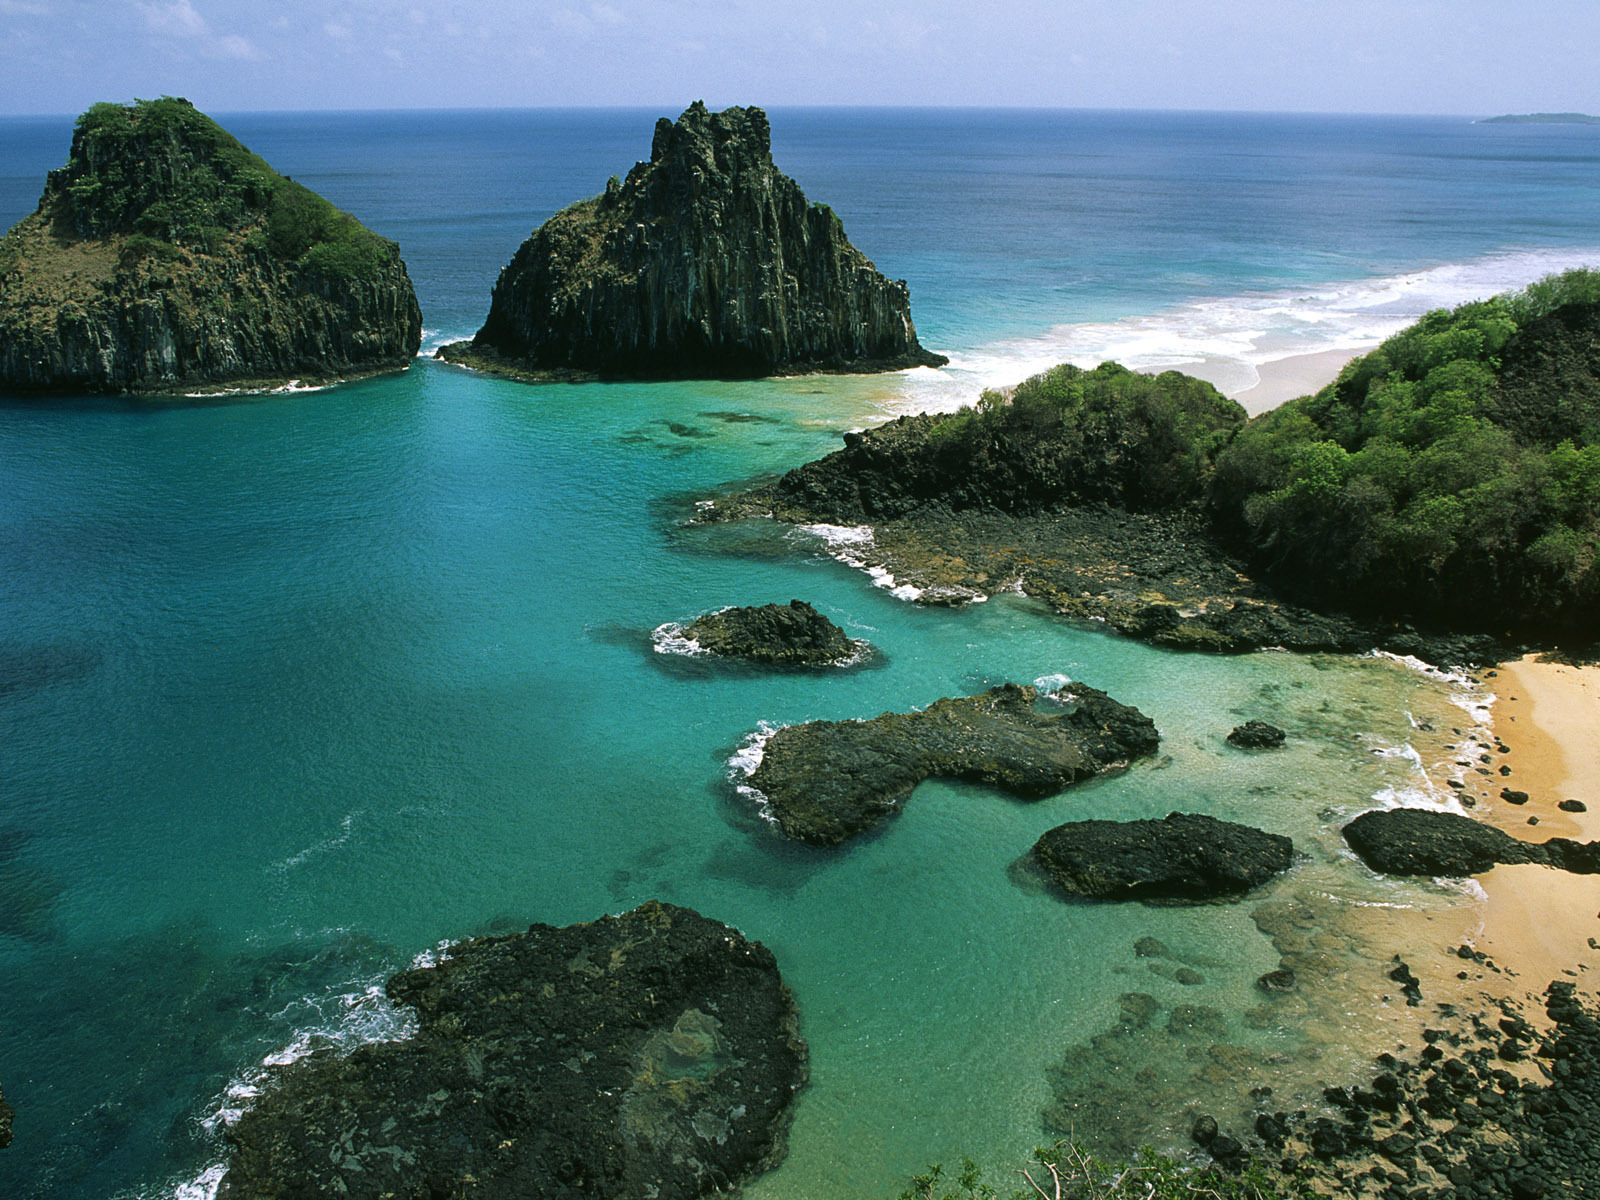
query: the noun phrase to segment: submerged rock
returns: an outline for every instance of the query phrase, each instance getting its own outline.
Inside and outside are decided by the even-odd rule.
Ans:
[[[1005,684],[973,697],[940,699],[923,712],[886,713],[866,721],[817,721],[781,728],[765,744],[761,761],[746,782],[763,796],[772,816],[786,835],[816,845],[837,844],[879,823],[905,799],[919,782],[934,776],[987,784],[1026,798],[1041,797],[1155,751],[1160,738],[1150,718],[1093,688],[1074,683],[1041,711],[1034,687]]]
[[[12,1124],[15,1115],[13,1107],[4,1100],[3,1092],[0,1092],[0,1150],[9,1147],[13,1141]]]
[[[786,606],[772,605],[727,608],[698,618],[682,629],[680,636],[704,652],[771,665],[819,665],[842,664],[858,658],[870,647],[866,642],[849,638],[844,631],[806,602],[796,599]]]
[[[810,205],[796,183],[773,165],[767,116],[760,108],[732,108],[713,114],[697,101],[675,122],[658,120],[649,161],[636,164],[622,182],[614,177],[602,195],[568,207],[541,226],[518,251],[495,284],[488,318],[473,340],[441,348],[439,357],[488,370],[537,378],[690,378],[749,377],[817,371],[864,372],[943,364],[947,360],[920,347],[911,319],[906,284],[886,278],[846,239],[840,219],[825,205]]]
[[[1290,838],[1203,815],[1172,813],[1162,820],[1111,821],[1093,820],[1066,823],[1046,832],[1033,847],[1033,858],[1060,887],[1069,894],[1098,899],[1167,899],[1198,900],[1241,895],[1291,866],[1294,848]]]
[[[169,392],[230,384],[247,387],[347,377],[406,367],[420,345],[421,314],[397,247],[301,185],[284,178],[185,100],[167,98],[128,105],[97,104],[78,119],[67,165],[50,173],[37,210],[0,239],[0,389],[16,391]]]
[[[665,1200],[723,1191],[781,1159],[790,1102],[806,1076],[806,1049],[797,1032],[795,1008],[770,952],[732,929],[689,910],[652,902],[623,915],[563,928],[535,925],[524,934],[474,939],[455,945],[437,966],[403,972],[388,981],[389,997],[418,1011],[421,1028],[412,1039],[364,1045],[345,1057],[322,1050],[279,1071],[253,1107],[228,1132],[232,1152],[218,1198],[346,1195],[352,1197],[654,1197]]]
[[[1369,867],[1384,874],[1457,877],[1480,874],[1499,864],[1543,864],[1582,874],[1600,873],[1600,842],[1583,843],[1559,837],[1542,843],[1524,842],[1499,829],[1462,815],[1425,809],[1401,808],[1363,812],[1342,830],[1346,842]]]
[[[1264,749],[1282,747],[1286,738],[1286,732],[1260,720],[1252,719],[1232,730],[1226,740],[1234,746],[1249,749]]]

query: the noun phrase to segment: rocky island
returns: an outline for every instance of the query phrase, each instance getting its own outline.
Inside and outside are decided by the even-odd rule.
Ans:
[[[454,945],[438,965],[405,971],[388,982],[389,997],[418,1011],[421,1027],[411,1039],[365,1044],[346,1057],[322,1050],[279,1071],[264,1093],[229,1131],[231,1151],[218,1200],[296,1196],[403,1197],[602,1197],[680,1200],[725,1191],[782,1158],[790,1103],[807,1075],[807,1051],[797,1032],[795,1006],[768,949],[688,909],[651,902],[620,916],[562,928],[536,924],[524,934],[473,939]]]
[[[669,624],[659,627],[653,635],[657,651],[716,655],[766,666],[789,667],[841,666],[858,661],[871,651],[869,642],[850,638],[842,629],[808,603],[795,599],[785,606],[774,604],[727,608],[700,616],[686,625]]]
[[[1587,646],[1600,630],[1600,273],[1579,270],[1538,282],[1521,292],[1434,313],[1346,367],[1334,384],[1252,419],[1204,382],[1171,371],[1152,378],[1108,362],[1088,372],[1065,364],[953,414],[905,417],[865,433],[846,434],[843,449],[758,488],[710,503],[701,520],[771,515],[792,523],[870,527],[852,543],[853,562],[891,574],[926,602],[958,602],[1009,588],[1039,597],[1067,616],[1101,621],[1126,634],[1176,648],[1234,652],[1274,645],[1301,651],[1387,649],[1449,664],[1499,661],[1509,641]]]
[[[675,122],[663,118],[657,122],[649,161],[636,163],[623,181],[613,177],[602,194],[563,209],[532,234],[503,270],[494,288],[488,318],[472,340],[443,347],[438,357],[464,365],[527,379],[649,378],[738,378],[825,371],[856,373],[942,365],[948,360],[921,348],[911,320],[907,284],[885,278],[846,238],[841,220],[828,206],[810,204],[797,184],[773,165],[768,119],[762,109],[735,107],[713,114],[697,101]]]
[[[0,389],[17,392],[167,393],[194,390],[271,387],[293,380],[321,382],[404,368],[420,347],[421,311],[397,247],[314,193],[278,173],[185,100],[165,98],[126,106],[98,103],[78,118],[67,165],[50,172],[38,208],[0,240]]]
[[[938,777],[982,783],[1024,798],[1040,798],[1154,752],[1160,741],[1153,722],[1137,709],[1118,702],[1097,689],[1076,683],[1043,699],[1034,687],[1006,684],[972,697],[941,699],[922,711],[884,714],[867,721],[816,721],[780,728],[764,743],[760,761],[743,781],[787,836],[815,845],[838,844],[882,822],[925,778]]]

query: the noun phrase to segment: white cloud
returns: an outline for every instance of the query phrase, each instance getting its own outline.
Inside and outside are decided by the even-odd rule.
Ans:
[[[626,22],[626,18],[622,12],[608,4],[598,3],[592,5],[591,12],[595,21],[601,24],[613,26],[620,26]]]
[[[215,34],[203,15],[195,9],[191,0],[172,0],[168,3],[139,5],[147,27],[153,32],[170,37],[190,39],[197,42],[201,56],[212,59],[239,60],[255,60],[264,56],[249,39],[237,34]]]
[[[205,48],[207,57],[243,60],[255,60],[263,57],[258,48],[245,37],[238,35],[222,35],[209,40]]]
[[[33,0],[0,0],[0,14],[8,16],[35,16],[48,15],[49,9],[47,5]]]
[[[156,32],[178,36],[202,36],[207,32],[208,26],[203,16],[195,10],[190,0],[176,0],[167,4],[144,4],[140,6],[148,27]]]
[[[349,24],[332,21],[328,21],[323,23],[323,29],[327,36],[334,39],[346,39],[350,37],[353,31]]]

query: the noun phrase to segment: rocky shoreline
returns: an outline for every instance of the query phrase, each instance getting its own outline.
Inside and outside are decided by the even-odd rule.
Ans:
[[[619,916],[562,928],[536,924],[523,934],[472,939],[453,945],[438,964],[394,975],[386,988],[392,1001],[416,1008],[421,1024],[414,1038],[365,1044],[346,1056],[322,1050],[277,1071],[253,1106],[226,1132],[231,1149],[218,1200],[296,1196],[457,1197],[593,1196],[682,1200],[724,1190],[782,1160],[792,1099],[807,1077],[807,1049],[798,1032],[795,1004],[766,947],[690,910],[652,902]]]
[[[1546,989],[1542,1032],[1508,1002],[1497,1015],[1473,1014],[1458,1030],[1431,1027],[1423,1031],[1424,1048],[1411,1059],[1381,1053],[1375,1074],[1364,1085],[1327,1087],[1319,1110],[1271,1111],[1264,1103],[1246,1144],[1203,1114],[1193,1122],[1193,1138],[1223,1170],[1237,1171],[1252,1159],[1291,1186],[1314,1186],[1324,1194],[1404,1200],[1539,1200],[1547,1196],[1596,1194],[1600,1189],[1600,1027],[1594,1008],[1584,1006],[1570,981],[1555,981]]]
[[[705,522],[773,518],[798,526],[854,529],[842,558],[856,568],[893,580],[899,594],[924,605],[962,605],[1008,591],[1039,599],[1063,618],[1096,623],[1138,640],[1173,649],[1230,654],[1275,647],[1301,652],[1363,653],[1376,648],[1449,666],[1499,662],[1509,653],[1503,643],[1483,635],[1426,632],[1408,624],[1375,624],[1344,614],[1318,612],[1280,597],[1217,544],[1197,512],[1139,513],[1104,505],[1073,506],[1024,515],[977,509],[954,512],[937,504],[861,526],[847,519],[854,514],[803,507],[769,484],[729,497],[714,498],[697,510],[694,520]]]

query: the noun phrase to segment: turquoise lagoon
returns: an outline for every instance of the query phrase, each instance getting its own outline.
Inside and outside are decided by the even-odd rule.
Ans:
[[[925,1162],[968,1155],[1004,1167],[1066,1120],[1053,1093],[1135,1073],[1156,1099],[1119,1117],[1160,1142],[1190,1098],[1243,1115],[1245,1074],[1217,1079],[1224,1044],[1292,1090],[1361,1061],[1348,1032],[1399,1019],[1381,995],[1391,945],[1344,935],[1367,912],[1412,911],[1420,943],[1472,924],[1470,894],[1376,880],[1338,849],[1340,819],[1400,794],[1438,797],[1415,750],[1415,724],[1467,728],[1483,690],[1378,658],[1173,655],[1058,619],[1012,594],[959,610],[914,607],[828,556],[821,541],[767,522],[695,527],[693,501],[829,451],[842,431],[1021,376],[1035,362],[1121,345],[1143,366],[1189,353],[1245,380],[1261,356],[1369,341],[1427,305],[1590,259],[1596,134],[1569,127],[1490,127],[1443,121],[1114,113],[774,112],[776,157],[890,274],[909,278],[922,339],[955,359],[947,372],[754,382],[524,387],[421,361],[406,373],[322,391],[200,401],[5,400],[0,411],[0,1082],[19,1115],[0,1181],[19,1197],[197,1196],[214,1181],[226,1113],[247,1102],[265,1061],[405,1030],[379,991],[385,976],[454,937],[615,913],[653,897],[698,908],[769,944],[796,994],[813,1057],[783,1166],[748,1189],[763,1198],[891,1194]],[[270,161],[403,242],[434,343],[472,332],[497,269],[536,222],[643,154],[653,113],[244,114],[223,120]],[[933,781],[877,834],[831,852],[785,844],[732,785],[730,762],[760,723],[870,716],[993,685],[1067,677],[1097,686],[1151,714],[1164,736],[1160,756],[1035,804]],[[1016,865],[1038,834],[1065,819],[1159,816],[1182,808],[1289,832],[1304,856],[1292,874],[1245,904],[1186,908],[1066,904]],[[806,598],[882,653],[859,670],[773,676],[654,653],[650,630],[718,606]],[[1325,920],[1326,986],[1306,1003],[1264,1012],[1253,980],[1278,963],[1263,902]],[[1114,1064],[1087,1047],[1134,990],[1156,997],[1158,1032],[1184,1004],[1215,1009],[1225,1034],[1147,1039]],[[29,210],[44,170],[64,159],[68,121],[4,121],[3,220]],[[1222,741],[1247,716],[1290,729],[1285,752],[1247,756]],[[1145,935],[1172,947],[1170,960],[1133,954]],[[1083,1114],[1081,1133],[1110,1137],[1102,1111]],[[1196,986],[1172,978],[1180,957],[1204,977]]]

